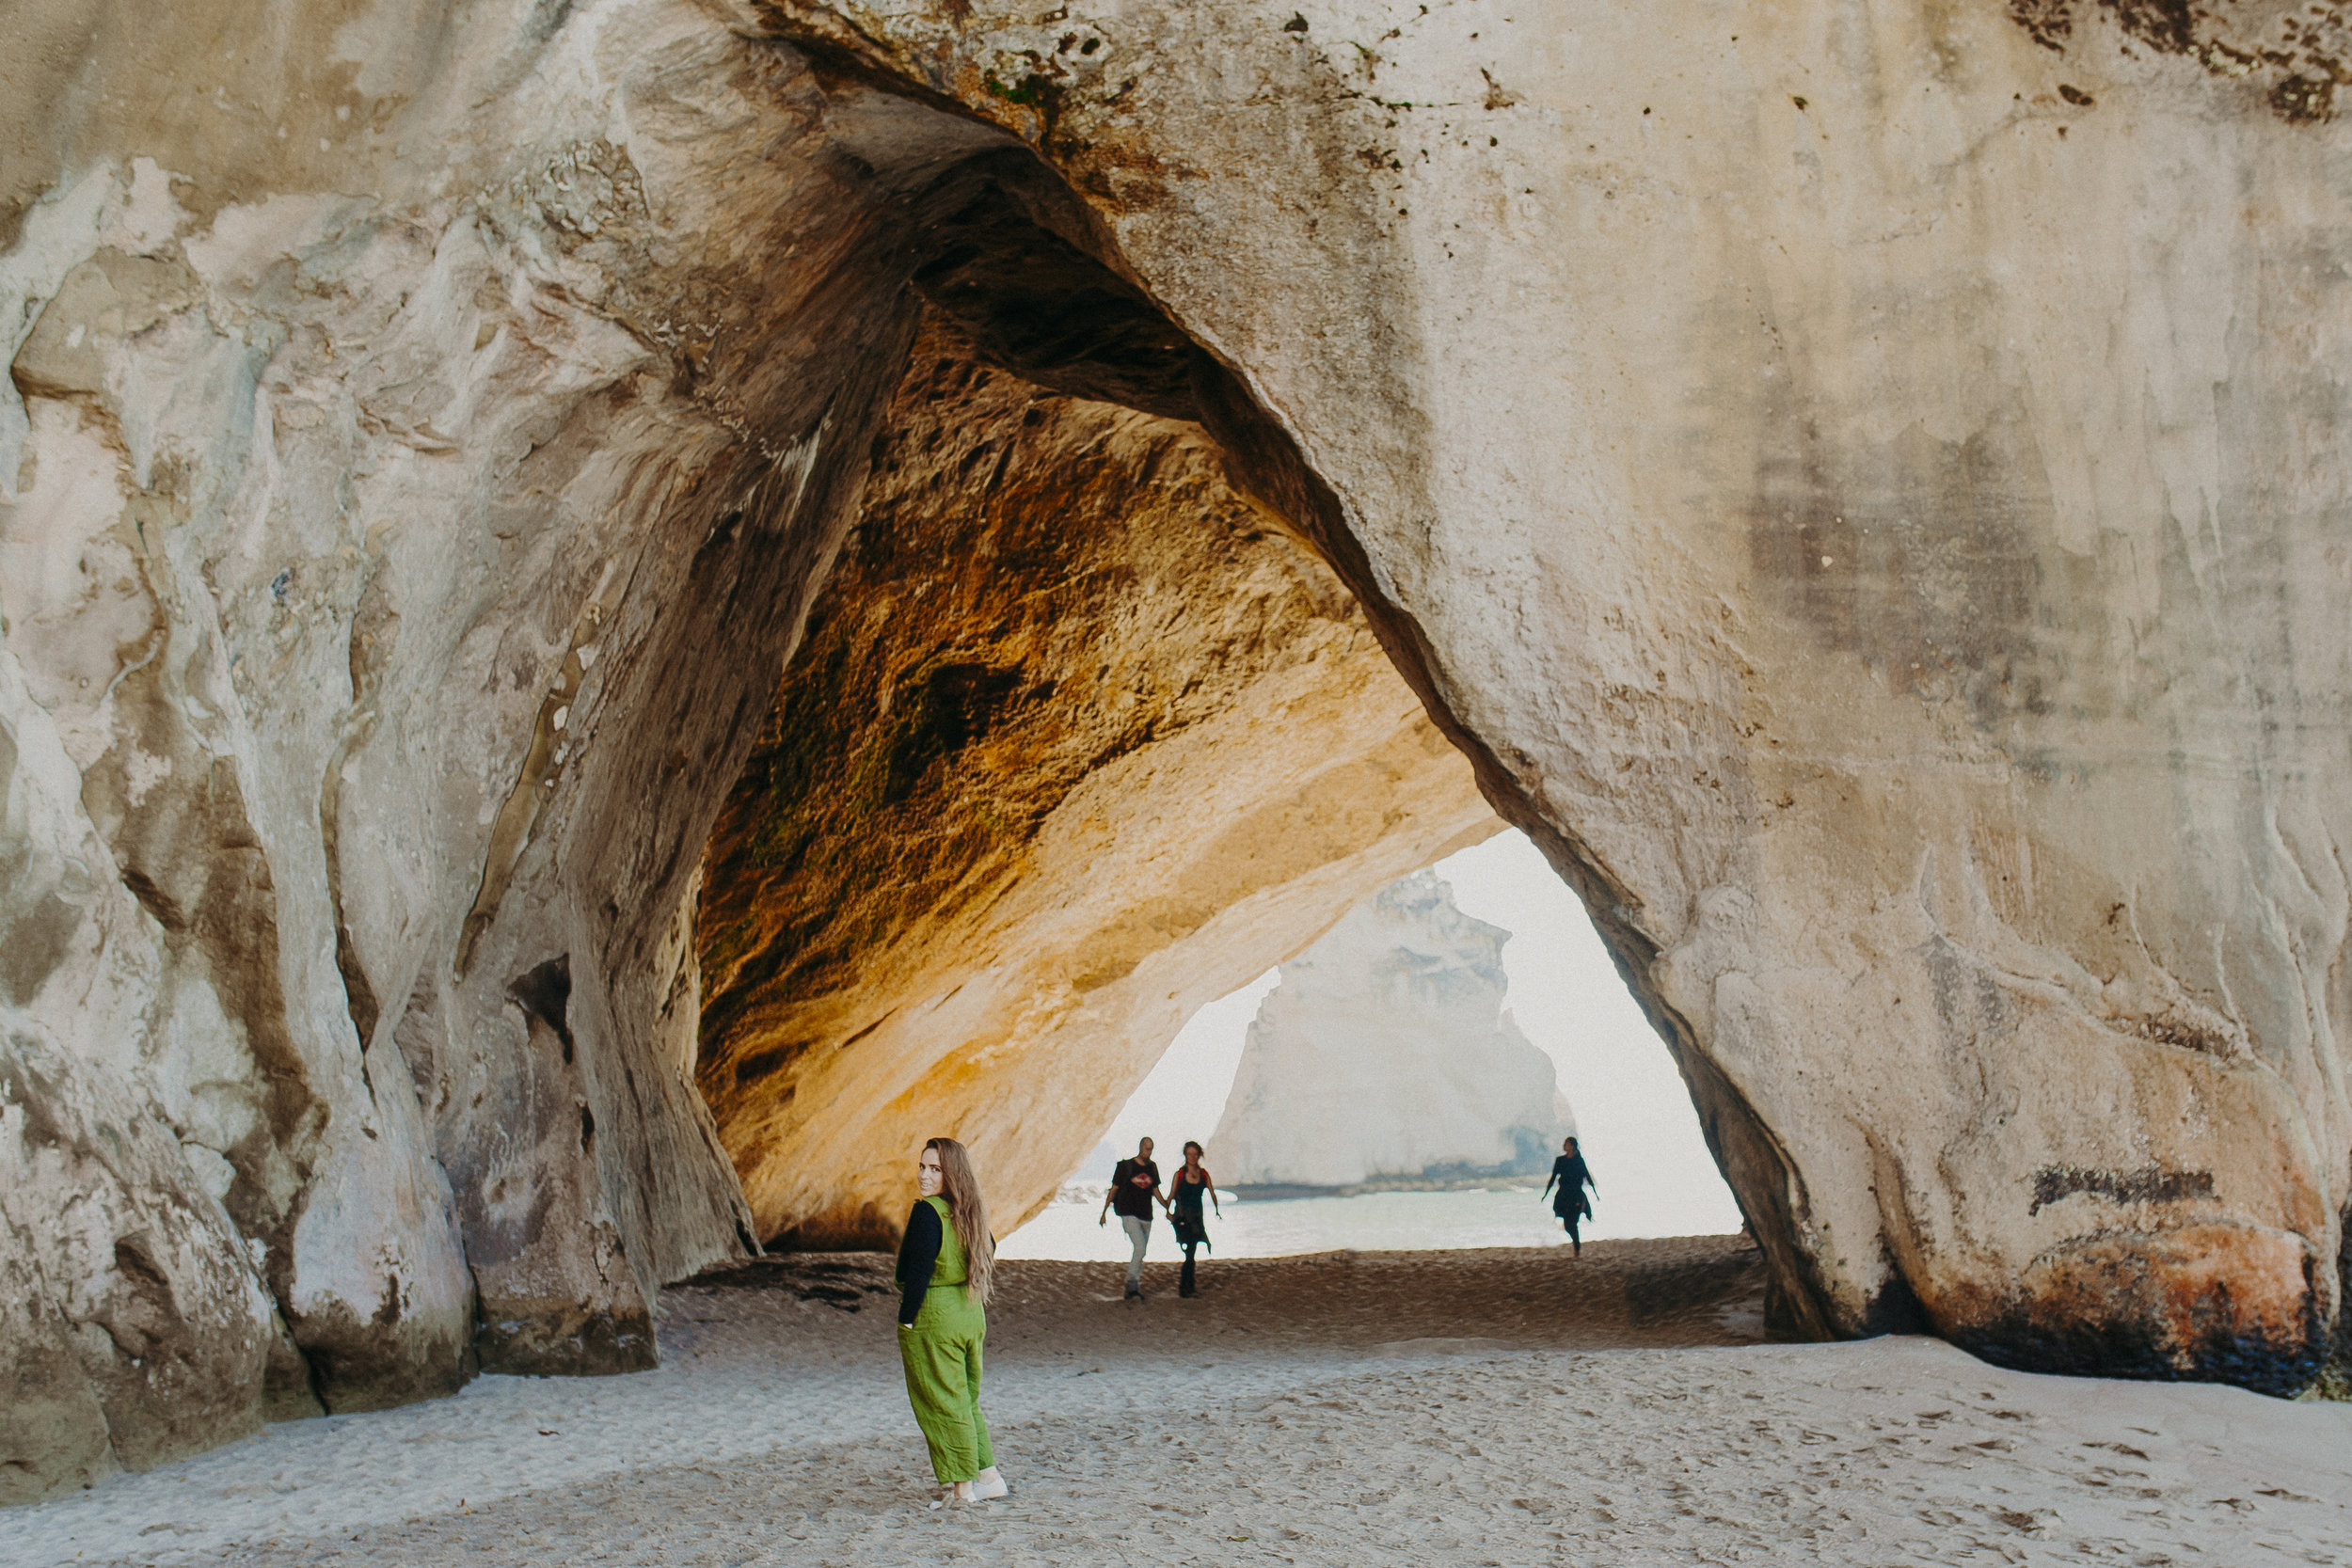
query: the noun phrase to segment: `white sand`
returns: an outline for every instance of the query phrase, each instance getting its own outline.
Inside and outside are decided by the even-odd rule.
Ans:
[[[1098,1264],[1011,1263],[993,1319],[987,1406],[1014,1497],[957,1513],[927,1511],[929,1470],[905,1407],[878,1259],[802,1260],[751,1273],[758,1287],[678,1290],[666,1299],[661,1370],[608,1380],[484,1379],[457,1399],[374,1415],[306,1422],[63,1502],[0,1513],[0,1561],[834,1564],[916,1562],[1681,1563],[2344,1563],[2352,1560],[2352,1406],[2274,1402],[2230,1388],[2053,1379],[1999,1371],[1930,1339],[1817,1347],[1755,1345],[1755,1265],[1723,1242],[1603,1243],[1577,1261],[1557,1251],[1360,1255],[1205,1266],[1203,1297],[1180,1302],[1158,1269],[1148,1306],[1120,1304],[1117,1271]]]

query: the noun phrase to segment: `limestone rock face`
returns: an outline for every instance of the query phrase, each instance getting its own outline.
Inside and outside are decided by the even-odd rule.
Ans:
[[[871,420],[897,379],[910,333],[903,176],[924,185],[957,148],[1005,140],[858,88],[832,101],[795,55],[737,40],[693,6],[634,5],[569,19],[516,6],[451,22],[438,7],[374,7],[358,21],[216,8],[21,8],[8,94],[0,343],[13,362],[0,418],[0,1213],[9,1325],[0,1485],[24,1497],[240,1435],[269,1415],[353,1409],[452,1390],[474,1370],[614,1371],[652,1364],[651,1298],[660,1283],[746,1247],[751,1219],[662,1013],[689,952],[677,935],[709,824],[760,724],[779,665],[861,480]],[[810,265],[765,273],[743,259],[799,253]],[[859,152],[841,152],[824,121],[839,108]]]
[[[1553,1063],[1523,1036],[1502,1005],[1507,986],[1502,952],[1510,933],[1460,913],[1444,880],[1426,871],[1398,880],[1352,911],[1307,950],[1286,962],[1250,1026],[1230,1099],[1211,1141],[1219,1178],[1236,1184],[1352,1188],[1545,1171],[1565,1132]]]
[[[1190,1014],[1311,939],[1373,886],[1500,830],[1463,757],[1436,731],[1329,570],[1232,489],[1197,426],[1065,395],[972,363],[968,342],[934,315],[888,415],[860,510],[759,741],[712,838],[700,910],[701,1085],[764,1237],[807,1245],[893,1245],[909,1202],[908,1173],[925,1137],[946,1132],[973,1148],[1002,1233],[1044,1205]]]
[[[1332,680],[1292,726],[1270,692],[1370,630],[1483,790],[1583,893],[1678,1059],[1766,1252],[1784,1323],[1815,1334],[1922,1325],[2027,1366],[2307,1382],[2339,1317],[2351,1101],[2343,343],[2352,326],[2334,26],[2285,4],[2196,7],[1878,0],[1753,7],[1011,0],[383,0],[337,8],[25,0],[0,67],[0,1433],[10,1496],[72,1484],[250,1430],[269,1414],[414,1398],[454,1386],[475,1368],[616,1370],[653,1355],[650,1307],[663,1280],[746,1248],[766,1223],[854,1228],[884,1183],[863,1153],[947,1120],[995,1148],[1073,1148],[1181,1014],[1195,955],[1311,931],[1406,867],[1383,788],[1427,824],[1453,787],[1371,676]],[[987,912],[930,883],[780,1007],[836,1007],[820,1030],[765,1043],[791,1108],[721,1019],[707,1061],[696,879],[880,451],[927,311],[974,359],[1068,401],[1056,440],[1093,439],[1141,493],[1216,481],[1357,601],[1235,538],[1191,598],[1032,581],[1093,606],[1184,607],[1194,651],[1218,581],[1285,633],[1201,689],[1135,680],[1136,709],[1188,721],[1169,751],[1051,758],[1115,724],[1119,679],[1083,681],[1065,720],[1004,733],[1044,784],[942,802],[1045,807],[995,847],[908,847],[925,875],[961,868]],[[995,604],[985,657],[883,662],[936,715],[1037,694],[998,654],[1031,668],[1043,611]],[[987,1050],[1048,1037],[1051,1092],[983,1069]],[[760,1022],[758,974],[714,965],[713,1009]],[[875,1022],[874,1048],[820,1071],[800,1044]],[[1131,908],[1062,900],[1091,852]],[[1039,483],[1073,486],[1094,449],[1021,457]],[[706,879],[705,911],[780,869]],[[1012,444],[941,486],[985,491]],[[786,971],[802,938],[742,927]]]
[[[2296,1386],[2314,1372],[2335,1314],[2352,1131],[2340,1027],[2347,1014],[2347,632],[2339,354],[2352,296],[2321,261],[2347,240],[2342,122],[2313,117],[2343,53],[2289,8],[1883,4],[1724,12],[1705,6],[1073,6],[901,2],[749,10],[1025,134],[1097,209],[1129,265],[1277,418],[1312,480],[1269,457],[1252,471],[1326,547],[1508,816],[1578,884],[1680,1060],[1728,1175],[1768,1250],[1780,1322],[1813,1333],[1920,1325],[2022,1365]]]

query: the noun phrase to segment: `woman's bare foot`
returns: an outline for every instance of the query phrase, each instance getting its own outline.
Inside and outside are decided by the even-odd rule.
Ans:
[[[1009,1486],[995,1466],[992,1465],[977,1474],[969,1484],[973,1500],[979,1501],[1004,1497],[1009,1495]]]
[[[954,1483],[951,1501],[959,1505],[967,1504],[975,1500],[974,1484],[971,1481],[961,1481]]]

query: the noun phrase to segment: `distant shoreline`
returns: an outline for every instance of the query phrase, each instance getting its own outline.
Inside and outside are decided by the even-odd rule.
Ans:
[[[1234,1183],[1218,1189],[1245,1201],[1352,1196],[1376,1193],[1532,1190],[1540,1173],[1445,1178],[1413,1177],[1375,1178],[1359,1184],[1327,1186],[1291,1183]]]

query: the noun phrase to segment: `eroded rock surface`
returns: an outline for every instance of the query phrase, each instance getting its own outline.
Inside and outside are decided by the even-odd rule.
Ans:
[[[1124,256],[1189,330],[1244,373],[1329,492],[1282,491],[1480,764],[1485,787],[1581,887],[1679,1057],[1731,1181],[1769,1251],[1783,1324],[1818,1333],[1922,1323],[2019,1365],[2298,1385],[2314,1371],[2334,1315],[2352,1117],[2344,1088],[2347,636],[2339,352],[2352,300],[2331,268],[2348,235],[2342,125],[2300,109],[2332,70],[2337,7],[1797,6],[1731,16],[1706,7],[1071,7],[907,3],[745,8],[1022,131],[1096,205]]]
[[[925,309],[950,317],[980,357],[1048,391],[1194,428],[1229,484],[1323,557],[1494,802],[1576,881],[1676,1052],[1769,1260],[1783,1323],[1825,1334],[1920,1323],[2019,1365],[2299,1385],[2339,1315],[2352,1122],[2344,1052],[2352,763],[2342,346],[2352,327],[2338,8],[2036,3],[1574,6],[602,0],[275,8],[37,1],[15,8],[0,104],[0,1276],[8,1281],[2,1477],[20,1497],[236,1435],[271,1412],[354,1408],[452,1388],[478,1364],[545,1372],[643,1366],[660,1283],[744,1251],[759,1218],[862,1212],[868,1170],[814,1109],[792,1110],[838,1190],[771,1188],[751,1138],[725,1144],[695,1090],[691,911],[702,855],[846,528]],[[833,1086],[880,1117],[916,1086],[974,1126],[1011,1126],[1021,1093],[924,1045],[868,1053]],[[956,918],[875,948],[940,999],[989,959]],[[1097,819],[1068,809],[1139,751],[1076,783],[1046,822],[1160,844],[1106,795]],[[1161,942],[1110,942],[1094,907],[1065,949],[1120,949],[1137,1007]],[[1200,895],[1196,935],[1251,909],[1239,878]],[[1043,909],[998,929],[1032,957],[1059,943]],[[877,998],[896,981],[842,974],[825,995]]]
[[[905,1211],[909,1152],[943,1130],[972,1145],[1003,1231],[1046,1203],[1192,1011],[1295,950],[1382,882],[1500,830],[1461,756],[1433,726],[1328,569],[1226,483],[1218,456],[1195,425],[1064,395],[974,364],[961,336],[936,323],[919,346],[878,442],[859,516],[711,845],[699,918],[703,1029],[698,1078],[765,1237],[810,1246],[893,1243]]]
[[[572,16],[496,8],[459,26],[432,8],[376,8],[359,21],[79,8],[28,60],[58,73],[8,101],[8,396],[0,401],[0,682],[9,828],[0,931],[8,1274],[36,1286],[24,1343],[73,1345],[81,1384],[40,1353],[19,1358],[6,1402],[48,1413],[6,1428],[0,1475],[21,1496],[238,1435],[268,1414],[356,1409],[453,1389],[477,1368],[580,1373],[650,1365],[653,1291],[748,1244],[750,1217],[660,1010],[688,953],[678,932],[710,821],[760,724],[779,665],[861,480],[868,436],[912,334],[906,198],[993,135],[856,89],[831,99],[796,55],[736,39],[693,7],[651,5]]]

